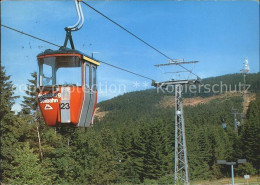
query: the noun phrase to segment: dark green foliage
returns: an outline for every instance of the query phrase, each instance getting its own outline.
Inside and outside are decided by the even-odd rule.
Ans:
[[[22,107],[21,113],[22,112],[24,114],[30,114],[38,108],[38,102],[36,98],[37,96],[36,88],[37,86],[37,73],[35,72],[33,73],[31,73],[31,75],[32,79],[30,79],[27,81],[31,84],[27,84],[27,90],[25,92],[27,96],[22,97],[24,98],[24,99],[21,105]]]
[[[208,84],[209,84],[211,88],[214,84],[219,84],[214,87],[214,90],[216,90],[216,93],[214,94],[220,94],[221,92],[223,93],[231,91],[242,91],[243,89],[243,75],[239,73],[235,74],[229,74],[217,77],[214,77],[203,79],[202,82],[204,85],[204,89],[202,86],[201,91],[202,92],[208,91],[205,89],[205,85]],[[260,73],[255,73],[253,74],[247,74],[247,82],[246,82],[249,86],[248,92],[256,92],[257,89],[259,89],[259,77]],[[208,94],[203,93],[199,94],[199,95],[204,97],[213,95],[211,94],[213,93],[206,93]]]
[[[242,176],[246,174],[250,174],[253,175],[257,174],[257,170],[255,169],[251,163],[247,162],[243,164],[239,164],[237,170],[238,175]]]
[[[11,109],[15,99],[19,97],[14,96],[14,91],[15,89],[12,83],[12,81],[10,81],[10,76],[7,76],[4,67],[1,67],[0,75],[0,79],[1,99],[0,119],[2,120],[6,114],[6,113],[10,113],[12,112]]]
[[[46,171],[47,169],[42,166],[39,162],[39,160],[38,156],[34,153],[33,149],[30,149],[29,143],[23,143],[21,146],[16,148],[16,152],[14,156],[14,160],[12,162],[12,178],[8,181],[12,184],[49,184],[50,182],[50,178],[46,175]]]
[[[11,110],[14,100],[12,85],[10,79],[1,67],[1,107],[0,111],[1,127],[1,179],[3,183],[22,184],[111,184],[115,183],[126,184],[137,184],[141,183],[148,184],[168,184],[173,183],[174,153],[174,107],[163,108],[158,105],[164,96],[172,96],[171,92],[167,94],[157,93],[155,89],[130,93],[99,103],[100,110],[109,112],[102,120],[96,121],[93,128],[51,128],[44,125],[41,115],[37,107],[37,95],[34,90],[37,83],[37,74],[32,72],[32,79],[28,80],[28,88],[22,104],[22,111],[16,116]],[[259,107],[253,100],[250,104],[244,124],[240,128],[238,137],[233,129],[233,117],[230,113],[233,106],[241,110],[242,97],[235,96],[226,98],[217,98],[205,104],[199,104],[195,106],[184,107],[184,111],[190,175],[191,179],[207,179],[220,178],[229,175],[230,171],[229,167],[221,166],[216,164],[217,159],[236,160],[240,158],[248,158],[248,163],[238,166],[234,169],[240,175],[247,173],[254,175],[259,167],[259,142],[260,136]],[[205,79],[204,83],[214,84],[219,82],[235,84],[242,80],[240,74],[221,76],[220,77]],[[253,85],[251,90],[257,89],[255,74],[248,75],[248,81]],[[227,130],[222,129],[222,117],[227,122]],[[36,132],[40,133],[42,158],[39,151],[39,138]],[[185,96],[190,97],[195,95],[188,92]],[[201,93],[200,96],[211,96]]]
[[[241,140],[242,156],[248,160],[256,169],[260,168],[260,143],[259,145],[260,137],[260,115],[259,108],[256,102],[252,101],[249,106],[248,111],[246,116],[247,118],[246,122],[242,131]]]
[[[22,127],[18,124],[18,120],[15,116],[14,113],[11,109],[14,102],[15,98],[12,86],[13,86],[11,81],[10,80],[10,76],[7,76],[4,67],[1,67],[0,77],[1,95],[0,116],[0,120],[1,128],[0,126],[1,146],[1,167],[0,171],[1,175],[1,179],[6,180],[12,177],[12,171],[13,165],[12,167],[11,161],[13,161],[15,155],[15,151],[16,145],[15,147],[14,143],[18,143],[20,138],[22,134],[20,130],[18,130]]]

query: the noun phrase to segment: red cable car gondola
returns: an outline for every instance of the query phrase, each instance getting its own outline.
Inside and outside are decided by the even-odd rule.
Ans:
[[[37,56],[39,69],[39,91],[38,98],[39,106],[45,121],[48,126],[55,126],[72,125],[82,127],[87,127],[91,125],[97,101],[96,74],[97,66],[99,66],[100,62],[74,49],[73,39],[72,41],[71,31],[78,31],[83,25],[84,19],[79,0],[75,0],[75,3],[78,15],[78,21],[74,26],[66,27],[66,36],[64,44],[59,50],[47,50]],[[72,49],[66,48],[68,40],[69,41]]]
[[[38,95],[39,106],[45,121],[48,126],[56,126],[64,124],[72,124],[76,126],[85,127],[89,126],[91,124],[94,111],[96,106],[97,100],[96,77],[96,70],[100,63],[76,50],[70,49],[61,49],[56,51],[48,50],[38,55],[39,73],[39,81],[40,91]]]

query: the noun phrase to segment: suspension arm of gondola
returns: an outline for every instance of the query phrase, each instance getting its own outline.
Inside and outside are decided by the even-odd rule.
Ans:
[[[81,3],[80,5],[81,0],[74,0],[77,13],[78,17],[78,20],[76,24],[75,25],[66,27],[65,30],[76,31],[78,31],[83,26],[84,22],[84,18],[82,10]]]
[[[75,49],[75,48],[72,37],[71,32],[71,30],[66,28],[65,27],[66,35],[66,36],[63,47],[66,48],[68,40],[70,41],[71,48],[74,49]]]
[[[83,26],[84,22],[84,18],[80,2],[82,0],[74,0],[77,13],[78,16],[78,20],[75,25],[71,26],[65,27],[66,35],[63,47],[66,48],[67,46],[68,41],[70,41],[71,48],[74,49],[75,49],[75,47],[73,41],[71,32],[73,31],[77,31]]]

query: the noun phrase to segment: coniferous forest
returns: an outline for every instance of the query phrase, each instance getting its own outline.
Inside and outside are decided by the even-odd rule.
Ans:
[[[100,111],[107,112],[103,118],[95,118],[93,127],[85,128],[60,127],[54,128],[46,126],[39,110],[36,98],[37,94],[34,90],[37,84],[37,73],[33,72],[27,86],[26,94],[23,98],[21,111],[16,114],[11,110],[15,100],[13,83],[3,67],[1,67],[0,81],[1,87],[0,127],[1,141],[1,183],[6,184],[111,184],[115,183],[122,184],[150,184],[154,182],[160,184],[173,184],[174,170],[174,106],[160,106],[160,102],[167,96],[174,98],[171,94],[158,93],[153,89],[128,93],[106,101],[100,102],[98,106]],[[230,176],[230,166],[217,165],[217,160],[222,159],[229,161],[240,159],[247,159],[246,163],[235,166],[235,176],[242,176],[246,174],[259,175],[260,166],[260,117],[259,94],[249,104],[244,121],[238,128],[238,135],[233,128],[233,116],[231,112],[232,106],[242,111],[242,95],[222,97],[217,94],[192,94],[188,93],[183,96],[187,99],[197,96],[204,98],[211,95],[216,97],[207,102],[189,106],[184,106],[184,110],[190,179],[194,180],[201,179],[216,179]],[[230,84],[236,84],[242,80],[242,74],[234,74],[205,79],[205,83],[215,83],[221,81]],[[259,74],[250,74],[247,79],[252,86],[250,90],[252,94],[258,93],[259,83]],[[228,127],[221,127],[224,119]]]

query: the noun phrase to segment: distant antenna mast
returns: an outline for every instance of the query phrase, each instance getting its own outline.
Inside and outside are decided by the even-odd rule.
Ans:
[[[169,86],[174,86],[175,92],[175,164],[174,173],[175,171],[174,180],[174,184],[183,184],[188,185],[190,184],[189,175],[188,165],[187,150],[186,142],[185,129],[184,117],[183,108],[183,104],[182,95],[183,85],[188,84],[193,84],[197,83],[200,79],[194,80],[190,80],[184,79],[186,80],[174,80],[162,82],[157,82],[153,81],[152,85],[158,88],[166,88]],[[199,61],[184,62],[184,59],[176,59],[174,60],[170,60],[169,63],[155,65],[155,67],[167,66],[172,65],[178,65],[183,64],[196,63]]]
[[[247,88],[246,90],[247,84],[246,85],[247,81],[246,83],[247,77],[247,73],[248,73],[250,69],[249,70],[248,58],[245,58],[244,64],[244,68],[241,70],[241,74],[242,73],[244,78],[243,89],[243,112],[244,116],[246,112],[245,113],[246,109],[246,100]]]

